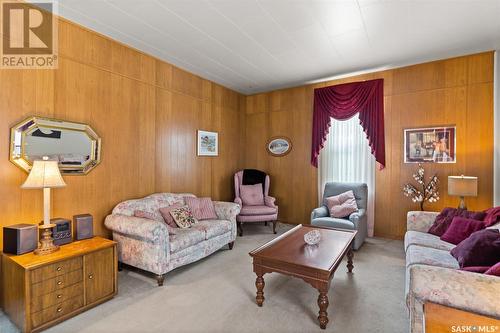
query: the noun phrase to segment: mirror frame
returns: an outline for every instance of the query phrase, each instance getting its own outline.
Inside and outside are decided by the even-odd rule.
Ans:
[[[11,127],[10,146],[10,153],[9,158],[11,162],[29,174],[32,167],[32,162],[26,158],[24,153],[25,149],[24,146],[26,142],[25,135],[35,127],[39,126],[57,129],[64,129],[82,132],[89,137],[92,145],[90,158],[86,163],[80,166],[63,165],[59,164],[59,169],[63,175],[83,175],[87,174],[101,162],[101,139],[93,129],[88,125],[83,123],[33,116],[22,121]],[[21,132],[20,144],[16,144],[16,133]]]

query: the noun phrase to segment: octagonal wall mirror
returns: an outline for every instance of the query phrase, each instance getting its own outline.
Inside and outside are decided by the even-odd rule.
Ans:
[[[10,155],[10,161],[25,171],[29,173],[35,160],[41,160],[45,156],[52,160],[58,161],[61,173],[68,175],[69,174],[81,175],[89,172],[100,163],[101,139],[93,129],[87,124],[44,118],[35,116],[28,118],[11,128]]]

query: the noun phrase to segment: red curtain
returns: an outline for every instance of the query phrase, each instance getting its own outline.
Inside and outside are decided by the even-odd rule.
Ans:
[[[321,149],[322,149],[331,125],[331,118],[339,120],[346,120],[358,114],[360,124],[363,128],[367,136],[372,153],[380,165],[381,169],[385,167],[384,113],[383,96],[383,79],[378,79],[362,82],[356,82],[320,88],[314,90],[314,106],[312,139],[311,160],[311,164],[316,167],[318,166],[318,157]]]

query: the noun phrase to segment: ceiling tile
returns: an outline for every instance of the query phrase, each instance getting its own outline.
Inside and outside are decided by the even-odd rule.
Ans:
[[[446,1],[424,0],[192,0],[61,0],[59,4],[60,15],[126,44],[211,80],[244,93],[253,93],[305,83],[312,80],[380,66],[398,66],[500,48],[500,0],[460,0]]]

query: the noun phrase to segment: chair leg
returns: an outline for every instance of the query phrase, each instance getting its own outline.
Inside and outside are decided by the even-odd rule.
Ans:
[[[118,271],[122,271],[123,270],[123,266],[122,262],[118,261]]]
[[[277,232],[276,233],[276,228],[278,224],[278,221],[276,220],[274,221],[273,222],[273,233],[276,234]]]
[[[229,243],[228,244],[229,250],[232,250],[234,245],[234,241]]]
[[[156,279],[158,284],[158,286],[163,286],[163,285],[165,278],[165,274],[159,274],[161,275],[156,275]]]
[[[268,223],[267,221],[264,222],[265,224],[266,227]]]
[[[239,236],[242,237],[243,235],[242,223],[241,222],[237,222],[237,228],[239,232]]]

